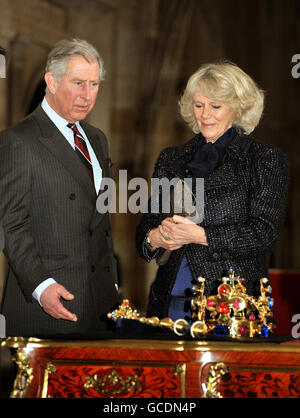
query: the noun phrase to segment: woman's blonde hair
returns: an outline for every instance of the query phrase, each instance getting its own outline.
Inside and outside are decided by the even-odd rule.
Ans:
[[[234,117],[233,125],[241,131],[249,135],[258,124],[262,116],[264,105],[264,93],[254,81],[254,80],[235,64],[227,61],[217,63],[210,63],[202,65],[189,79],[185,90],[179,102],[180,112],[186,123],[190,126],[194,133],[199,133],[198,125],[193,112],[193,101],[195,93],[200,93],[208,98],[222,102],[228,105],[232,109]]]

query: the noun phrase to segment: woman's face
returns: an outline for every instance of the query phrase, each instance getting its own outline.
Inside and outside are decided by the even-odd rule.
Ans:
[[[215,142],[219,138],[232,126],[233,120],[233,113],[230,107],[225,103],[210,99],[208,97],[204,96],[199,93],[195,93],[193,100],[193,109],[194,115],[201,133],[206,138],[208,142]]]

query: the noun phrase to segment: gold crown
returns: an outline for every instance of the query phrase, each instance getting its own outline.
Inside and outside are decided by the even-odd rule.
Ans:
[[[266,338],[273,332],[274,328],[272,309],[274,301],[271,297],[271,287],[267,278],[260,279],[260,296],[256,298],[247,294],[246,289],[241,278],[235,276],[233,270],[230,268],[228,277],[223,277],[222,282],[218,287],[217,294],[212,296],[206,297],[204,294],[205,278],[201,277],[197,279],[198,284],[192,287],[193,296],[191,302],[193,324],[189,324],[186,320],[182,319],[174,321],[170,318],[160,319],[156,317],[149,318],[142,316],[135,310],[130,307],[129,301],[125,299],[118,309],[108,314],[108,318],[115,321],[118,319],[133,319],[154,327],[159,327],[171,330],[177,335],[182,336],[189,333],[194,338],[199,338],[208,335],[213,335],[219,337],[229,337],[233,338],[248,337],[252,338],[257,335]]]

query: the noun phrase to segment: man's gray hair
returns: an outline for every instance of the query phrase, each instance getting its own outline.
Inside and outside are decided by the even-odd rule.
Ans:
[[[71,58],[75,56],[82,56],[89,62],[94,60],[98,61],[100,69],[100,81],[104,80],[105,71],[104,66],[103,59],[95,48],[91,44],[84,40],[79,39],[75,39],[69,40],[63,40],[58,42],[50,52],[47,60],[45,72],[51,72],[58,82],[60,82],[61,78],[66,74],[68,61]]]

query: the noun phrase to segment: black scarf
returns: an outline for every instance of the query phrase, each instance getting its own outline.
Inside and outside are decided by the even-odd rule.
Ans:
[[[226,153],[227,147],[230,142],[236,134],[236,130],[234,127],[230,127],[215,143],[207,142],[201,133],[198,134],[198,146],[197,150],[190,161],[188,162],[187,167],[189,177],[198,178],[204,178],[212,172],[218,167],[223,164]]]

